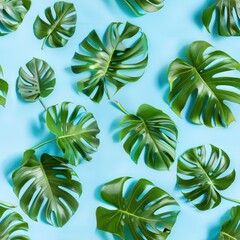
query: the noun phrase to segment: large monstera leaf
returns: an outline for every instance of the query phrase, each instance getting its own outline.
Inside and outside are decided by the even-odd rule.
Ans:
[[[73,36],[76,26],[77,16],[75,8],[73,3],[69,3],[61,1],[55,3],[53,9],[54,7],[54,13],[49,6],[45,11],[46,18],[48,21],[47,23],[38,16],[37,17],[34,23],[34,32],[35,36],[39,39],[44,39],[42,47],[43,48],[46,42],[50,47],[57,48],[62,47],[67,44],[69,38]]]
[[[21,67],[19,71],[18,84],[18,89],[20,94],[24,100],[32,102],[39,100],[41,100],[41,98],[47,97],[53,90],[56,82],[54,70],[44,61],[36,58],[34,58],[26,64],[27,70],[28,68],[29,73],[27,72]]]
[[[218,240],[236,240],[240,239],[240,206],[235,206],[237,207],[233,207],[230,212],[230,219],[223,224]]]
[[[140,28],[127,22],[123,28],[122,23],[111,23],[108,28],[105,35],[105,41],[101,41],[95,30],[93,31],[80,44],[80,49],[81,53],[75,53],[73,59],[77,64],[72,66],[72,71],[77,74],[82,73],[88,74],[88,76],[78,82],[78,90],[83,93],[92,98],[93,101],[100,102],[105,91],[107,94],[108,98],[111,98],[109,88],[115,88],[116,93],[121,88],[128,83],[137,81],[143,74],[148,61],[148,50],[147,39],[144,33],[142,33]]]
[[[0,0],[0,36],[3,36],[17,30],[17,29],[22,22],[31,5],[31,0]]]
[[[150,13],[151,12],[155,12],[159,10],[163,7],[163,4],[164,0],[129,0],[124,0],[131,9],[137,16],[141,16],[145,14],[146,12]]]
[[[178,161],[177,174],[178,172],[177,181],[179,186],[184,189],[183,194],[188,200],[193,202],[196,207],[201,210],[205,210],[216,207],[221,203],[221,199],[225,197],[220,194],[219,191],[227,189],[231,185],[235,178],[235,169],[231,173],[227,173],[228,167],[229,169],[230,160],[227,154],[222,150],[210,144],[210,149],[208,152],[206,146],[201,146],[194,148],[188,150],[179,157]]]
[[[131,156],[133,160],[137,163],[142,152],[145,152],[144,158],[146,165],[157,170],[165,170],[170,168],[175,159],[176,151],[176,143],[178,132],[177,128],[175,124],[167,114],[158,109],[146,104],[142,104],[138,109],[136,115],[127,113],[126,110],[122,110],[127,114],[123,118],[120,123],[121,128],[120,135],[120,140],[126,139],[124,146],[125,151]],[[121,105],[118,103],[119,107],[123,109]]]
[[[37,158],[33,150],[29,150],[24,153],[22,165],[14,172],[12,177],[14,185],[14,191],[20,200],[20,205],[23,210],[29,217],[37,222],[39,214],[43,215],[45,220],[51,225],[59,227],[63,226],[71,217],[76,211],[78,207],[78,202],[76,199],[80,196],[82,191],[80,182],[79,183],[77,174],[70,168],[66,164],[67,160],[59,157],[51,156],[47,154],[42,154],[40,162]],[[29,184],[27,188],[25,187]]]
[[[128,187],[125,195],[123,191],[124,186],[129,177],[124,177],[113,180],[102,187],[101,194],[102,199],[117,209],[111,210],[102,207],[98,207],[96,214],[97,216],[97,225],[98,229],[115,234],[122,239],[132,239],[136,240],[153,239],[166,239],[171,232],[171,230],[176,221],[179,211],[178,203],[167,193],[161,189],[155,186],[149,181],[145,179],[141,179]]]
[[[209,27],[213,17],[214,12],[216,12],[216,19],[215,21],[218,26],[218,34],[224,36],[236,36],[240,35],[240,30],[239,26],[240,20],[240,1],[238,0],[216,0],[216,2],[205,10],[203,13],[202,18],[203,23],[208,31],[210,32],[210,31]]]
[[[82,105],[77,105],[70,114],[69,111],[69,102],[63,102],[58,112],[57,106],[53,106],[48,109],[46,119],[47,125],[50,131],[56,136],[57,144],[64,154],[64,157],[69,160],[70,164],[74,165],[78,165],[82,158],[89,161],[93,158],[89,155],[96,151],[99,145],[99,139],[95,136],[100,132],[96,121],[92,113],[86,112],[86,109]]]
[[[0,65],[0,105],[4,107],[5,107],[7,94],[8,94],[8,83],[3,79],[1,77],[3,74],[3,72],[1,67]]]
[[[122,239],[132,239],[136,240],[153,239],[157,239],[161,240],[166,239],[171,232],[171,230],[175,222],[179,212],[179,207],[177,202],[167,193],[161,189],[155,186],[149,181],[145,179],[141,179],[127,188],[127,192],[125,195],[123,191],[125,183],[130,177],[124,177],[113,180],[102,187],[101,194],[102,199],[117,209],[111,210],[102,207],[98,207],[96,214],[97,218],[97,225],[98,229],[112,233],[118,236]],[[129,233],[125,233],[127,228]]]
[[[191,105],[187,114],[189,118],[193,123],[200,124],[204,124],[209,127],[218,126],[227,126],[235,120],[232,112],[226,104],[226,101],[237,103],[240,104],[240,95],[236,92],[240,87],[240,78],[234,76],[234,70],[240,70],[240,64],[224,52],[215,50],[210,51],[209,48],[212,47],[209,43],[202,41],[198,41],[192,43],[187,50],[187,54],[188,62],[178,58],[172,62],[170,66],[168,75],[170,84],[169,103],[176,114],[180,116],[182,111],[186,104],[188,99],[191,98]]]
[[[25,235],[23,235],[22,231],[28,231],[28,225],[23,219],[21,215],[17,213],[10,210],[16,206],[6,203],[0,201],[0,239],[3,240],[30,240],[30,238]]]

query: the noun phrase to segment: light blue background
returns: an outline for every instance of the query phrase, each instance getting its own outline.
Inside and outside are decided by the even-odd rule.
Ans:
[[[6,109],[0,109],[0,186],[0,199],[11,203],[18,204],[18,200],[12,191],[10,173],[19,164],[23,151],[50,137],[48,131],[42,122],[43,109],[39,102],[31,104],[21,101],[16,94],[16,83],[19,67],[24,65],[34,57],[46,60],[55,70],[57,82],[54,92],[44,101],[47,107],[67,100],[78,104],[82,104],[95,115],[101,130],[99,136],[101,143],[98,151],[91,162],[84,162],[76,168],[83,186],[83,193],[79,201],[79,209],[69,222],[61,229],[52,227],[42,222],[37,223],[28,218],[18,207],[18,210],[29,224],[29,236],[34,240],[112,240],[113,236],[96,230],[95,209],[100,205],[104,205],[99,198],[99,186],[117,177],[126,176],[149,179],[172,195],[179,202],[182,210],[168,240],[215,240],[222,223],[228,216],[227,211],[235,204],[223,200],[220,206],[212,210],[201,212],[185,201],[182,196],[180,190],[176,188],[176,161],[168,172],[159,172],[146,167],[141,157],[138,165],[135,165],[124,151],[121,143],[114,141],[113,134],[116,120],[123,116],[121,112],[114,108],[105,98],[99,105],[93,103],[90,99],[76,91],[76,83],[79,77],[70,72],[71,59],[79,44],[93,28],[102,35],[111,21],[129,21],[141,27],[148,37],[149,47],[149,64],[144,75],[138,82],[130,84],[120,91],[114,98],[122,103],[129,112],[135,113],[140,104],[147,103],[161,109],[171,116],[179,128],[179,136],[177,152],[178,156],[189,148],[210,143],[222,148],[228,153],[231,159],[231,166],[237,170],[236,180],[224,194],[240,200],[239,181],[240,165],[239,144],[240,121],[235,122],[228,129],[218,128],[210,129],[204,126],[197,126],[177,117],[166,102],[168,89],[167,76],[167,68],[170,62],[177,57],[183,57],[187,45],[196,40],[205,40],[239,60],[240,47],[239,38],[235,37],[226,38],[215,35],[210,35],[203,27],[201,23],[201,13],[209,1],[205,0],[199,1],[186,0],[182,1],[174,1],[166,0],[164,8],[158,12],[139,18],[135,17],[127,10],[119,6],[120,0],[74,0],[78,15],[77,29],[75,34],[64,48],[56,49],[45,47],[44,51],[41,50],[42,41],[37,40],[33,34],[32,25],[38,13],[42,16],[45,8],[54,4],[55,0],[41,1],[33,0],[32,7],[17,32],[8,35],[0,38],[0,62],[10,86]],[[240,120],[239,106],[232,104],[232,108],[237,120]],[[42,150],[49,152],[56,152],[53,144]]]

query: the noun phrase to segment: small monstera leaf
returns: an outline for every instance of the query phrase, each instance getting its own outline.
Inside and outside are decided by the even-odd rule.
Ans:
[[[172,62],[170,66],[168,75],[170,84],[169,102],[172,109],[180,116],[182,111],[186,104],[187,100],[191,97],[191,108],[189,105],[189,113],[187,114],[191,122],[198,124],[204,124],[209,127],[218,126],[227,126],[235,120],[232,112],[226,104],[226,101],[237,103],[240,104],[240,96],[234,89],[237,91],[240,87],[240,78],[232,76],[235,70],[240,70],[240,64],[224,52],[215,50],[209,51],[209,47],[213,47],[209,43],[202,41],[198,41],[192,43],[187,50],[187,55],[188,61],[177,59]]]
[[[218,240],[236,240],[240,239],[240,206],[236,206],[231,209],[230,214],[231,215],[230,219],[223,224]]]
[[[83,93],[92,98],[93,101],[100,102],[105,91],[107,94],[108,98],[111,98],[109,88],[115,88],[116,92],[125,85],[130,82],[134,82],[140,79],[143,74],[148,61],[148,50],[147,39],[144,33],[142,33],[140,28],[127,22],[123,28],[122,23],[117,23],[111,23],[108,28],[105,35],[105,41],[101,41],[95,30],[93,31],[80,44],[80,50],[83,53],[75,53],[73,60],[76,61],[76,65],[72,66],[72,71],[77,74],[82,73],[88,74],[89,76],[78,82],[78,90]]]
[[[208,154],[206,146],[201,146],[194,148],[188,150],[179,157],[178,161],[177,174],[178,172],[177,181],[179,186],[184,189],[183,193],[184,197],[193,202],[196,207],[201,210],[205,210],[209,209],[214,208],[220,204],[222,198],[226,198],[219,193],[220,190],[225,190],[231,185],[235,178],[235,169],[229,174],[225,172],[229,169],[230,160],[227,154],[222,150],[210,144],[211,151],[210,149]]]
[[[54,70],[44,61],[36,58],[34,58],[26,64],[27,68],[30,72],[28,73],[21,67],[19,71],[18,84],[18,88],[19,92],[23,99],[27,101],[32,102],[39,100],[42,98],[46,97],[50,94],[51,94],[54,88],[56,82]]]
[[[25,16],[30,8],[31,4],[31,0],[0,0],[0,36],[3,36],[8,34],[17,30],[19,26],[22,22]]]
[[[47,125],[50,131],[56,136],[57,144],[64,154],[64,158],[69,159],[70,164],[74,165],[78,165],[82,158],[89,161],[93,158],[89,155],[96,151],[99,145],[99,139],[95,136],[100,132],[96,121],[92,113],[86,112],[86,109],[82,105],[77,105],[74,109],[70,115],[69,112],[69,102],[63,102],[58,112],[57,106],[50,107],[47,111],[46,119]]]
[[[124,0],[134,13],[135,14],[138,16],[141,16],[145,14],[146,12],[150,13],[151,12],[155,12],[159,10],[163,7],[163,4],[164,0]]]
[[[54,4],[54,13],[49,6],[45,11],[46,18],[48,21],[47,23],[38,16],[37,17],[34,23],[34,32],[35,36],[39,39],[44,39],[42,47],[43,48],[46,42],[50,47],[57,48],[62,47],[67,44],[69,38],[73,36],[76,26],[77,16],[75,8],[73,3],[69,3],[61,1]]]
[[[12,211],[11,209],[16,207],[12,205],[1,201],[0,202],[0,239],[3,240],[30,240],[30,238],[24,235],[22,235],[21,231],[28,231],[28,225],[23,219],[20,214],[17,213]]]
[[[14,191],[20,200],[20,205],[23,210],[29,217],[35,221],[37,221],[39,215],[42,214],[48,223],[54,226],[61,227],[67,222],[76,211],[78,207],[78,201],[75,199],[80,196],[82,191],[80,182],[79,183],[77,174],[70,168],[66,164],[67,160],[59,157],[51,156],[47,154],[43,154],[39,162],[36,156],[34,150],[29,150],[25,152],[22,164],[13,174],[12,178],[14,186]],[[26,188],[26,184],[30,185]]]
[[[98,229],[112,233],[125,240],[130,239],[142,240],[147,239],[157,239],[161,240],[166,239],[171,232],[171,230],[176,221],[179,211],[178,203],[167,193],[161,189],[155,186],[149,181],[145,179],[141,179],[133,185],[127,188],[127,194],[123,193],[124,184],[130,177],[124,177],[113,180],[102,187],[101,194],[102,199],[117,209],[115,210],[110,210],[102,207],[98,207],[96,212]]]
[[[216,2],[205,10],[203,13],[202,18],[203,23],[208,31],[210,32],[210,31],[209,27],[213,17],[213,13],[216,12],[216,19],[215,21],[218,26],[218,34],[222,36],[239,36],[240,34],[239,21],[240,23],[240,4],[239,0],[216,0]]]
[[[144,158],[146,165],[154,169],[159,170],[165,170],[170,168],[175,159],[176,151],[176,143],[178,132],[177,128],[175,124],[167,114],[158,109],[146,104],[141,105],[137,111],[136,115],[127,113],[118,102],[118,106],[125,112],[126,116],[121,120],[120,125],[121,128],[120,133],[120,138],[122,141],[125,137],[126,139],[124,146],[125,151],[131,156],[135,163],[137,163],[142,152],[145,152]]]
[[[1,66],[0,67],[0,105],[4,107],[5,107],[7,94],[8,94],[8,84],[5,80],[1,78],[1,74],[3,77],[3,72]]]

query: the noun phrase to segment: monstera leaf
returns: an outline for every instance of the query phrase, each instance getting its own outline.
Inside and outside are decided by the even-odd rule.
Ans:
[[[236,240],[240,239],[240,206],[235,206],[237,207],[233,207],[230,212],[231,215],[230,220],[226,221],[223,225],[219,236],[218,239],[219,240]]]
[[[12,177],[14,185],[14,191],[20,200],[20,205],[23,210],[29,217],[35,221],[37,221],[39,214],[43,215],[46,221],[52,225],[59,227],[63,226],[71,217],[76,212],[78,205],[76,198],[81,195],[81,185],[78,180],[77,174],[70,168],[66,164],[67,160],[59,157],[51,156],[47,154],[43,154],[39,162],[33,150],[29,150],[24,153],[22,165],[14,172]]]
[[[141,16],[145,14],[145,12],[154,12],[159,10],[163,7],[162,2],[163,4],[164,0],[124,0],[131,9],[137,16]]]
[[[62,47],[67,44],[69,38],[72,37],[75,31],[76,25],[77,16],[74,4],[61,1],[54,4],[54,13],[49,6],[45,11],[46,18],[48,22],[43,21],[38,15],[34,23],[34,32],[35,36],[39,39],[44,39],[42,47],[43,48],[46,42],[50,46],[54,48]]]
[[[118,106],[125,112],[126,116],[121,120],[120,125],[121,126],[120,137],[121,140],[126,139],[124,146],[125,151],[131,156],[135,163],[137,163],[139,159],[140,155],[144,150],[145,154],[144,159],[147,166],[148,166],[157,170],[164,170],[169,169],[172,163],[174,162],[176,153],[176,142],[178,131],[175,124],[167,114],[158,109],[146,104],[141,105],[137,111],[136,115],[127,113],[125,109],[118,103]]]
[[[99,133],[99,129],[96,121],[92,113],[86,112],[85,108],[81,105],[77,105],[74,109],[70,115],[69,112],[69,102],[63,102],[59,111],[58,112],[57,106],[53,106],[47,110],[46,122],[49,129],[56,136],[57,144],[64,154],[64,158],[69,159],[70,164],[75,165],[79,165],[81,158],[88,160],[88,161],[92,159],[90,155],[96,151],[99,145],[99,139],[95,136]]]
[[[240,64],[224,52],[215,50],[209,52],[209,48],[212,47],[209,43],[202,41],[192,42],[187,51],[188,62],[180,59],[177,59],[172,62],[169,68],[169,74],[168,74],[170,85],[169,103],[176,114],[180,115],[188,100],[191,96],[191,107],[189,106],[188,116],[191,121],[198,124],[204,123],[207,127],[220,126],[227,126],[235,120],[232,112],[226,104],[226,101],[237,103],[240,103],[240,95],[236,92],[240,87],[240,78],[232,76],[233,70],[240,70]]]
[[[210,32],[209,27],[213,17],[213,13],[216,12],[216,19],[215,21],[218,26],[218,34],[224,36],[236,36],[240,35],[239,23],[240,21],[240,4],[239,0],[216,0],[216,2],[205,10],[203,13],[202,18],[203,23],[208,31]]]
[[[178,203],[167,193],[161,189],[155,186],[149,181],[145,179],[141,179],[133,185],[128,188],[126,196],[123,192],[124,184],[130,177],[125,177],[116,179],[104,185],[101,192],[102,199],[111,205],[117,208],[116,210],[110,210],[99,206],[96,213],[97,219],[97,225],[98,229],[112,233],[118,236],[122,239],[134,239],[138,240],[151,239],[166,239],[170,233],[172,228],[175,223],[178,213]],[[128,229],[129,234],[126,233],[125,229]]]
[[[222,198],[227,198],[223,196],[218,192],[221,190],[225,190],[231,185],[235,178],[235,169],[230,173],[226,173],[230,164],[230,160],[227,154],[222,150],[212,145],[210,145],[211,150],[208,152],[206,146],[201,146],[194,148],[190,149],[180,156],[178,160],[178,165],[177,169],[178,175],[177,179],[178,185],[182,188],[187,190],[182,193],[189,201],[194,201],[194,205],[201,210],[206,210],[212,208],[214,208],[220,204]]]
[[[0,3],[0,36],[3,36],[14,31],[16,31],[19,26],[22,22],[31,5],[31,0],[1,0]]]
[[[11,209],[15,207],[13,205],[6,203],[0,201],[0,239],[3,240],[30,240],[30,238],[26,236],[21,234],[21,231],[28,231],[28,225],[18,213],[12,211]]]
[[[1,74],[3,77],[3,72],[1,66],[0,67],[0,105],[4,107],[6,103],[6,98],[8,91],[8,84],[5,80],[1,78]]]
[[[39,100],[41,100],[41,98],[47,97],[53,90],[56,82],[54,70],[44,61],[36,58],[34,58],[26,64],[27,68],[30,72],[28,73],[21,67],[19,71],[18,84],[18,89],[20,94],[24,100],[32,102]]]
[[[144,33],[142,33],[140,28],[127,22],[123,28],[122,23],[111,23],[106,32],[105,41],[101,41],[95,30],[93,31],[80,44],[80,51],[82,48],[82,53],[75,53],[73,60],[77,62],[77,65],[72,66],[72,71],[77,74],[82,73],[88,74],[89,76],[78,82],[78,90],[91,97],[93,101],[100,102],[105,91],[107,94],[108,98],[111,98],[109,91],[109,87],[114,88],[116,92],[125,85],[130,82],[135,82],[142,76],[148,61],[148,52],[147,39]]]

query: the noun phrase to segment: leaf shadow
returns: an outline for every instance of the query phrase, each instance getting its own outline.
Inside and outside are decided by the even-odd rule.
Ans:
[[[111,234],[104,231],[96,229],[96,232],[100,239],[101,240],[120,240],[122,239],[112,234],[112,236],[110,235]]]
[[[103,1],[108,7],[108,9],[112,10],[110,9],[116,6],[113,6],[117,4],[122,11],[129,17],[134,18],[138,18],[138,15],[137,17],[124,1],[115,0],[115,2],[112,1],[114,0],[103,0]],[[111,4],[114,3],[114,5]]]
[[[7,164],[6,165],[2,165],[2,169],[3,173],[7,180],[9,184],[9,185],[13,187],[12,177],[12,173],[15,172],[13,171],[20,167],[22,156],[19,154],[11,158],[6,160]]]
[[[205,28],[204,27],[204,25],[202,21],[202,16],[203,12],[205,9],[213,4],[214,4],[215,0],[205,0],[205,1],[202,5],[202,7],[198,8],[198,9],[194,14],[193,19],[199,29]]]
[[[120,141],[120,122],[122,118],[121,117],[117,117],[119,118],[114,119],[111,124],[109,130],[109,131],[112,135],[112,138],[115,143],[119,143]]]
[[[159,89],[163,91],[163,99],[165,103],[169,104],[168,100],[168,96],[170,91],[170,88],[168,78],[168,69],[170,65],[171,64],[165,64],[160,71],[160,72],[157,79],[157,84],[159,88]],[[186,51],[186,50],[188,46],[184,46],[179,52],[177,58],[185,59]]]
[[[223,216],[221,217],[219,221],[221,223],[216,223],[216,225],[211,227],[211,229],[209,231],[208,236],[209,234],[209,239],[212,238],[210,239],[215,239],[217,240],[218,238],[219,233],[220,233],[223,222],[225,222],[225,221],[230,219],[230,211],[226,211],[228,212],[225,212]]]

